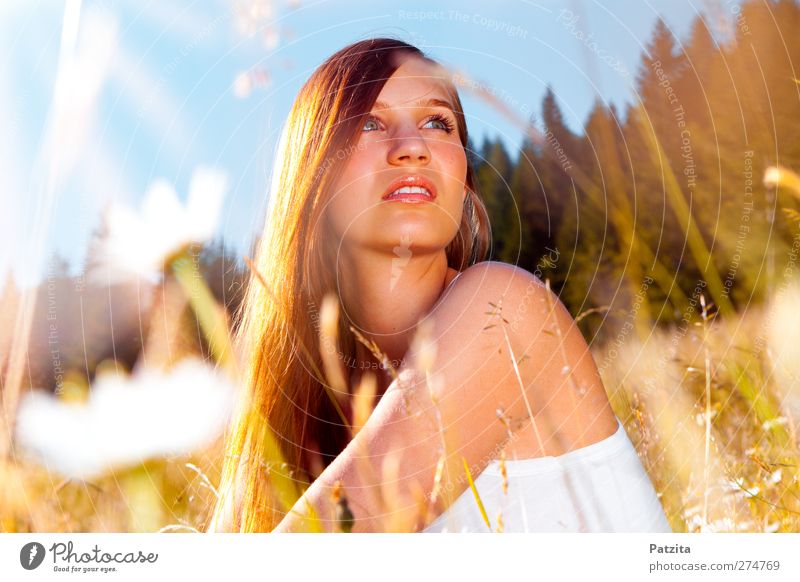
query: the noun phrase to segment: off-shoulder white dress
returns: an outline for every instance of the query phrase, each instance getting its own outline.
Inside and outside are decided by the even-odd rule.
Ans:
[[[519,460],[506,460],[508,491],[504,494],[502,488],[502,477],[498,460],[492,461],[474,482],[493,530],[497,529],[498,517],[501,512],[504,532],[672,532],[653,486],[619,419],[618,430],[606,439],[562,455]],[[472,491],[469,486],[450,508],[429,525],[423,532],[489,532]]]

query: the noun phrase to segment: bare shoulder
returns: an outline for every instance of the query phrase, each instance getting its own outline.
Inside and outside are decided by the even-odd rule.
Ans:
[[[555,293],[533,274],[522,268],[496,261],[487,261],[471,266],[459,275],[435,310],[441,351],[463,363],[480,363],[484,373],[477,376],[494,381],[488,392],[514,418],[538,418],[551,428],[549,432],[562,443],[546,450],[557,453],[594,442],[613,433],[617,425],[602,381],[587,344],[570,313]],[[484,381],[483,390],[489,388]]]
[[[514,334],[526,324],[535,324],[538,318],[528,315],[535,311],[542,313],[546,311],[545,307],[558,306],[563,307],[555,294],[548,290],[545,284],[536,276],[523,268],[497,261],[485,261],[471,266],[459,274],[453,281],[448,293],[437,307],[451,316],[476,316],[484,313],[488,309],[496,313],[506,320],[507,325]]]
[[[469,267],[457,276],[426,318],[435,348],[434,374],[438,379],[440,398],[444,401],[450,399],[471,412],[462,419],[466,422],[464,430],[479,429],[488,430],[490,425],[498,425],[497,411],[502,410],[519,415],[526,397],[521,394],[528,388],[520,385],[520,376],[517,361],[521,347],[517,336],[528,328],[524,321],[515,326],[512,313],[519,312],[524,301],[538,300],[547,291],[539,279],[523,269],[499,262],[487,261]],[[422,355],[420,346],[412,346],[407,362],[411,366],[417,365]],[[500,431],[495,436],[501,440],[504,435]],[[526,322],[537,318],[523,317]]]
[[[473,284],[480,283],[483,285],[493,287],[498,286],[510,289],[521,284],[527,285],[532,283],[544,286],[540,279],[523,268],[500,261],[484,261],[476,264],[469,267],[462,272],[459,277],[459,281],[469,281]]]

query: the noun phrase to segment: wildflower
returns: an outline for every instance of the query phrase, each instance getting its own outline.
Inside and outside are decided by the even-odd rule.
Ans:
[[[756,486],[753,486],[749,489],[743,488],[743,493],[746,498],[754,497],[758,495],[760,492],[760,487]]]
[[[766,187],[772,188],[778,186],[780,182],[781,175],[780,168],[773,166],[766,169],[763,181]]]
[[[763,180],[765,186],[769,188],[775,188],[779,187],[786,188],[797,196],[800,196],[800,176],[791,170],[778,166],[771,166],[766,169]]]
[[[20,404],[15,440],[23,452],[36,459],[48,468],[75,479],[89,479],[117,469],[139,464],[147,459],[189,453],[209,443],[223,431],[232,408],[234,392],[227,380],[203,361],[188,358],[166,373],[148,370],[129,377],[111,374],[102,375],[92,388],[85,404],[66,403],[48,394],[36,391],[28,393]]]
[[[731,492],[737,492],[741,491],[744,487],[744,479],[741,477],[736,477],[735,479],[731,479],[723,481],[723,487]]]
[[[762,430],[767,431],[771,430],[776,427],[788,425],[788,418],[781,416],[775,418],[766,420],[762,425]]]
[[[100,264],[108,270],[110,278],[123,279],[135,275],[156,281],[161,273],[164,263],[194,243],[202,243],[210,239],[214,234],[226,187],[227,178],[222,171],[199,166],[192,175],[187,202],[185,206],[180,203],[172,186],[164,180],[158,180],[149,187],[140,212],[120,204],[112,205],[105,216],[108,232],[100,251]]]

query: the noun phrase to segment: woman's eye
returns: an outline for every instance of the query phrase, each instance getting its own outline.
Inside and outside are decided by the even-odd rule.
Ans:
[[[423,128],[428,128],[442,130],[450,134],[454,129],[454,125],[447,117],[440,115],[434,115],[427,120],[423,126]],[[380,123],[378,119],[374,117],[368,117],[361,131],[368,132],[376,131],[381,129]],[[432,126],[429,124],[435,124]]]
[[[378,122],[375,118],[368,118],[365,123],[362,129],[364,131],[374,131],[380,128]]]
[[[453,124],[447,117],[440,115],[435,115],[428,119],[425,125],[433,123],[438,125],[437,127],[433,127],[433,129],[438,129],[446,131],[447,133],[451,133],[454,128]]]

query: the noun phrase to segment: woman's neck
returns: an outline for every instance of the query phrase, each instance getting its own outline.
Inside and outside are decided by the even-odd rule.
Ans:
[[[361,249],[357,252],[340,255],[342,262],[339,267],[339,284],[348,318],[366,339],[373,341],[398,369],[412,339],[418,322],[428,313],[439,298],[446,285],[457,272],[448,268],[445,250],[435,254],[401,256]],[[375,361],[363,346],[356,351],[365,359],[356,364],[371,364]]]

